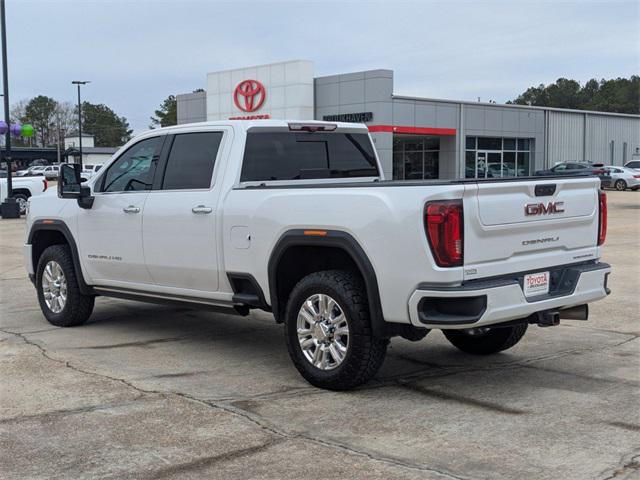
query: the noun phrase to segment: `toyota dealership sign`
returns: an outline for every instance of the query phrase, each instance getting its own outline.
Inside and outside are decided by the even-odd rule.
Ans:
[[[305,60],[295,60],[252,67],[212,72],[207,75],[206,101],[206,119],[210,121],[233,119],[263,119],[268,118],[291,119],[307,119],[314,118],[314,82],[313,63]]]
[[[244,80],[235,87],[233,98],[236,107],[245,112],[253,112],[259,109],[266,99],[266,90],[262,83],[256,80]]]
[[[248,113],[255,112],[261,108],[266,99],[266,90],[263,84],[259,81],[251,79],[247,79],[238,83],[233,92],[233,102],[238,109]],[[270,114],[257,114],[251,115],[228,117],[231,119],[266,119],[270,118]]]

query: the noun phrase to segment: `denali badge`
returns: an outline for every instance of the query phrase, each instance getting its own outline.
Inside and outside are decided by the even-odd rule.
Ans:
[[[563,207],[565,202],[549,202],[548,204],[538,203],[526,204],[524,208],[525,214],[527,216],[538,215],[542,215],[562,213],[565,211]]]
[[[525,240],[521,242],[523,246],[531,245],[542,244],[553,242],[555,242],[559,240],[559,236],[555,236],[557,237],[549,237],[534,239],[529,240]]]

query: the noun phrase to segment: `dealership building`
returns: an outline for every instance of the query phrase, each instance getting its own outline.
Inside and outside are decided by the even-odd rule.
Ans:
[[[206,91],[177,95],[178,124],[241,118],[271,118],[293,120],[316,120],[359,122],[367,125],[373,138],[387,179],[424,179],[522,176],[567,161],[590,161],[619,166],[633,159],[640,159],[640,116],[599,112],[414,97],[394,93],[394,72],[383,69],[315,77],[313,61],[296,60],[259,66],[208,73]]]

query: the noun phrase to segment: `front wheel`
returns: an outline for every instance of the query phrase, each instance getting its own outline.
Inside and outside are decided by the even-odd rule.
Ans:
[[[18,203],[19,207],[20,215],[22,215],[26,214],[28,202],[28,198],[26,195],[22,194],[14,194],[14,198],[17,203]]]
[[[45,249],[38,262],[36,274],[36,287],[41,310],[48,321],[55,326],[68,327],[80,325],[86,322],[94,308],[94,296],[83,295],[80,291],[69,245],[52,245]]]
[[[509,349],[518,343],[522,338],[526,332],[528,324],[523,322],[519,324],[505,327],[486,327],[458,330],[442,330],[445,336],[449,342],[460,350],[467,353],[479,355],[488,355]]]
[[[294,364],[300,373],[308,382],[317,387],[333,390],[345,390],[353,388],[366,382],[373,377],[383,363],[389,339],[380,339],[373,336],[366,293],[362,282],[357,276],[345,271],[332,270],[313,273],[303,278],[294,288],[288,300],[285,316],[285,333],[288,350]]]
[[[624,180],[620,179],[616,181],[614,185],[615,189],[619,191],[623,191],[626,190],[627,186],[626,182]]]

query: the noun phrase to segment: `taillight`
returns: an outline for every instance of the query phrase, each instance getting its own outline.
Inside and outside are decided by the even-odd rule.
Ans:
[[[597,169],[599,170],[593,170],[593,172],[592,173],[596,175],[602,175],[607,173],[606,171],[602,169]]]
[[[463,208],[461,200],[443,200],[428,202],[425,207],[425,228],[429,244],[433,255],[437,265],[441,267],[463,266]]]
[[[48,183],[46,179],[47,178],[43,179],[43,192],[47,190],[48,186]]]
[[[633,178],[640,178],[640,175],[634,175]]]
[[[607,228],[607,200],[606,193],[601,191],[599,194],[599,218],[598,241],[598,245],[604,244],[606,238]]]

